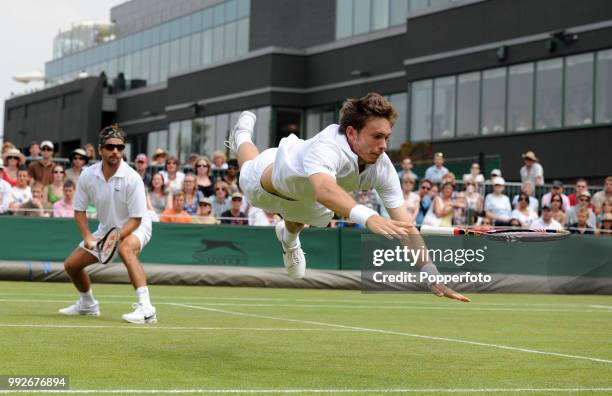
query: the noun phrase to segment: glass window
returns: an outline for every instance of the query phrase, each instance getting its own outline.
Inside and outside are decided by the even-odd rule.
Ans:
[[[535,124],[537,130],[561,127],[562,79],[562,58],[555,59],[537,62],[536,89],[536,101]]]
[[[392,26],[402,24],[406,22],[408,10],[408,0],[390,0],[390,16],[389,25]]]
[[[218,62],[224,59],[224,42],[223,38],[224,38],[223,34],[224,28],[223,26],[219,26],[213,29],[213,62]]]
[[[414,13],[425,9],[429,7],[429,0],[409,0],[409,11],[410,13]]]
[[[182,71],[188,70],[190,67],[190,51],[191,49],[190,44],[191,36],[187,36],[180,39],[180,55],[179,70]]]
[[[151,30],[151,45],[158,45],[160,42],[160,38],[161,26],[159,25],[154,27]]]
[[[312,137],[319,133],[321,129],[321,112],[319,108],[315,108],[313,109],[308,109],[306,112],[306,126],[305,130],[307,139]]]
[[[191,131],[192,129],[192,140],[191,145],[192,151],[201,155],[207,155],[205,146],[206,142],[207,134],[207,129],[203,118],[197,118],[192,120]]]
[[[224,54],[225,58],[231,58],[236,56],[236,37],[237,23],[233,22],[225,25],[225,33]]]
[[[129,54],[125,56],[124,72],[124,76],[126,80],[130,80],[130,79],[134,78],[134,76],[132,70],[133,54]]]
[[[235,0],[230,0],[225,2],[225,20],[228,22],[234,21],[237,17],[237,1]]]
[[[348,37],[352,35],[353,6],[353,0],[337,0],[336,4],[337,8],[336,13],[336,38],[339,39]]]
[[[249,47],[249,19],[245,18],[237,22],[237,50],[236,48],[237,55],[240,55],[248,53]]]
[[[508,130],[511,131],[521,132],[533,129],[533,89],[534,67],[532,63],[517,65],[509,67],[508,96]]]
[[[191,39],[191,55],[190,59],[191,61],[190,68],[195,69],[201,65],[202,57],[201,53],[202,49],[202,32],[192,34]]]
[[[565,59],[565,87],[564,114],[565,118],[564,123],[565,126],[576,126],[593,124],[593,67],[594,57],[593,53],[570,56]]]
[[[229,132],[230,127],[229,120],[229,116],[226,112],[226,114],[218,114],[216,117],[215,142],[215,146],[214,146],[216,150],[223,148],[223,142],[227,139]]]
[[[258,146],[260,148],[266,148],[270,147],[270,140],[271,118],[271,107],[264,107],[256,110],[257,122],[255,128],[254,141]]]
[[[371,0],[354,0],[354,29],[353,27],[354,34],[360,34],[365,33],[370,31],[370,20]]]
[[[151,51],[150,64],[150,83],[153,84],[160,82],[160,45],[152,46],[150,50]]]
[[[200,153],[210,157],[215,150],[215,142],[216,118],[215,116],[211,116],[203,118],[203,125],[201,126],[203,135],[200,139],[201,145]]]
[[[250,15],[250,0],[238,0],[238,11],[237,18],[241,18],[246,17]]]
[[[213,27],[213,13],[212,8],[208,8],[203,11],[202,16],[202,28],[204,29],[208,29]]]
[[[170,54],[170,43],[165,43],[160,46],[160,69],[159,76],[161,82],[167,80],[169,72]]]
[[[168,152],[172,155],[178,155],[179,151],[178,150],[179,143],[180,133],[181,122],[173,122],[169,124],[169,133],[168,148]]]
[[[218,26],[224,24],[225,22],[225,8],[223,3],[213,7],[213,22],[214,26]]]
[[[388,96],[398,114],[392,130],[393,131],[388,144],[388,149],[399,149],[403,143],[408,140],[407,113],[407,93],[399,93]]]
[[[431,135],[432,127],[431,123],[432,117],[432,80],[425,80],[423,81],[418,81],[411,84],[412,89],[411,96],[411,116],[410,137],[411,141],[418,141],[431,140]]]
[[[146,48],[152,45],[152,36],[151,29],[146,29],[148,30],[143,31],[142,40],[142,47],[145,48]]]
[[[167,22],[161,25],[160,26],[160,42],[166,42],[170,40],[170,33],[171,23]]]
[[[186,16],[179,18],[179,23],[181,27],[181,31],[180,34],[181,36],[190,35],[191,33],[191,15],[186,15]]]
[[[191,153],[192,135],[192,120],[185,120],[180,122],[180,130],[179,145],[178,156],[180,161],[185,162]]]
[[[133,35],[133,49],[134,51],[138,51],[142,49],[143,47],[143,32],[140,32]]]
[[[141,52],[141,64],[142,76],[141,78],[146,80],[150,85],[151,81],[150,71],[151,55],[151,48],[148,48],[142,51]]]
[[[169,39],[172,40],[176,39],[180,37],[181,31],[180,19],[176,19],[171,21],[170,22],[170,35]]]
[[[439,78],[434,80],[434,110],[433,133],[433,139],[442,139],[449,138],[454,136],[455,113],[455,76]]]
[[[203,12],[201,11],[191,15],[191,28],[192,32],[200,32],[202,29],[202,16]]]
[[[202,64],[205,65],[212,63],[212,30],[207,30],[203,32],[202,47]]]
[[[138,79],[142,79],[143,77],[142,62],[142,51],[137,51],[139,52],[134,53],[132,59],[132,66],[133,78]]]
[[[478,135],[479,121],[480,89],[480,72],[475,72],[458,75],[457,110],[457,136],[461,137],[466,136],[473,136]]]
[[[372,30],[386,29],[389,25],[389,0],[372,0]]]
[[[169,70],[169,74],[174,74],[179,71],[180,51],[180,40],[178,39],[170,42],[170,57]]]
[[[596,99],[596,123],[608,123],[612,122],[612,50],[606,50],[597,52],[597,62]]]
[[[482,106],[481,111],[482,123],[482,127],[481,131],[483,135],[489,135],[505,132],[506,85],[506,68],[499,68],[484,71],[482,74]]]
[[[168,134],[167,130],[158,131],[150,132],[147,136],[147,148],[148,156],[151,158],[155,150],[159,148],[167,149],[167,142]]]

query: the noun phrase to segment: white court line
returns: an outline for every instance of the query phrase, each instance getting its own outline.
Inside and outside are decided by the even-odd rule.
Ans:
[[[600,305],[590,305],[590,307],[595,308],[603,309],[608,310],[612,310],[612,306]]]
[[[612,360],[584,356],[542,351],[525,348],[514,347],[497,344],[493,344],[453,338],[431,336],[386,330],[334,324],[315,321],[295,319],[231,311],[191,305],[174,303],[167,304],[182,307],[217,312],[238,316],[242,316],[273,320],[324,326],[357,330],[368,332],[404,336],[432,340],[449,342],[488,347],[507,350],[552,356],[591,361],[612,364]]]
[[[611,392],[612,388],[602,387],[604,388],[420,388],[402,388],[388,389],[384,388],[344,389],[340,388],[336,389],[170,389],[164,390],[142,389],[112,389],[90,390],[0,390],[0,394],[27,393],[51,393],[74,394],[89,394],[93,393],[104,394],[299,394],[354,394],[383,393],[393,394],[394,393],[498,393],[502,392],[513,393],[536,392],[556,393],[597,392]]]
[[[62,328],[107,329],[150,330],[186,330],[209,331],[237,331],[282,332],[313,332],[322,331],[326,332],[330,331],[343,332],[360,332],[360,330],[346,329],[336,328],[338,329],[331,329],[323,327],[317,328],[273,328],[251,327],[199,327],[189,326],[185,327],[177,326],[133,326],[126,325],[122,326],[102,325],[62,325],[40,324],[4,324],[0,323],[0,328]]]
[[[458,312],[483,311],[537,312],[544,313],[548,312],[553,313],[563,312],[574,313],[597,313],[608,312],[612,313],[612,309],[576,309],[554,308],[549,309],[545,308],[502,308],[504,307],[493,308],[481,307],[475,304],[470,306],[457,304],[453,305],[418,305],[400,306],[396,305],[390,306],[363,305],[321,304],[255,304],[244,303],[240,304],[232,303],[205,303],[195,302],[194,304],[201,306],[241,307],[288,308],[308,308],[319,309],[323,308],[330,309],[336,308],[341,309],[364,309],[409,310],[450,310]],[[54,300],[32,299],[0,299],[0,302],[29,303],[72,303],[76,300]],[[104,297],[96,296],[101,304],[130,304],[134,301],[100,301]],[[155,305],[173,305],[173,302],[167,302],[152,300]],[[591,307],[601,307],[591,305]]]

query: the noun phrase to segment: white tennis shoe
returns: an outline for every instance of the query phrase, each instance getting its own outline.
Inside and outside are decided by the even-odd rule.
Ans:
[[[100,314],[99,304],[96,300],[93,305],[86,305],[80,298],[76,303],[68,307],[64,308],[58,310],[58,313],[62,315],[73,316],[79,315],[94,316],[98,317]]]
[[[247,111],[243,111],[240,115],[237,122],[232,130],[229,135],[228,140],[223,143],[228,148],[233,152],[236,152],[237,150],[235,139],[236,133],[241,132],[247,132],[252,137],[255,124],[256,120],[256,116],[254,113]]]
[[[288,247],[283,240],[283,235],[285,231],[285,225],[284,221],[281,221],[275,225],[275,229],[276,235],[282,246],[283,256],[283,262],[289,276],[293,279],[301,279],[305,276],[306,268],[306,259],[299,240],[299,236],[296,241],[296,245],[292,247]]]
[[[128,322],[136,324],[150,324],[157,323],[156,310],[154,306],[145,306],[139,303],[132,304],[133,312],[122,315],[122,319]]]

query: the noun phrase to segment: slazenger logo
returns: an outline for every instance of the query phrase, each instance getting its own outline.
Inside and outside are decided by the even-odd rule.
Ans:
[[[195,262],[206,264],[235,265],[246,265],[248,260],[248,254],[233,241],[217,240],[204,239],[200,241],[204,247],[198,250],[193,253],[193,258]],[[226,254],[227,250],[238,253],[236,254]],[[223,249],[218,252],[215,251],[219,249]]]

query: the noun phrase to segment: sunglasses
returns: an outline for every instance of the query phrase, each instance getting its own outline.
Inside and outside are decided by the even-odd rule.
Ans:
[[[196,165],[196,168],[208,168],[208,165],[202,164],[198,164],[200,165]]]
[[[74,155],[73,160],[80,160],[84,161],[85,159],[84,157],[80,156],[75,156]]]
[[[41,151],[53,151],[53,149],[48,147],[45,147],[41,148]]]
[[[54,174],[63,174],[66,172],[62,171],[53,171]]]
[[[225,189],[220,187],[218,187],[214,189],[216,190],[214,191],[225,191]]]
[[[14,159],[15,160],[19,160],[19,157],[11,156],[7,157],[8,160]]]
[[[523,201],[528,202],[528,199],[526,198],[519,198],[518,201]]]
[[[237,198],[232,198],[232,201],[242,201],[242,198],[241,198],[235,197]]]
[[[199,203],[199,205],[200,207],[211,206],[210,204],[206,203]]]
[[[105,149],[109,151],[112,151],[116,149],[119,151],[123,151],[125,148],[126,147],[125,144],[112,144],[108,143],[101,146]]]
[[[421,189],[427,190],[431,190],[431,187],[421,186]]]

